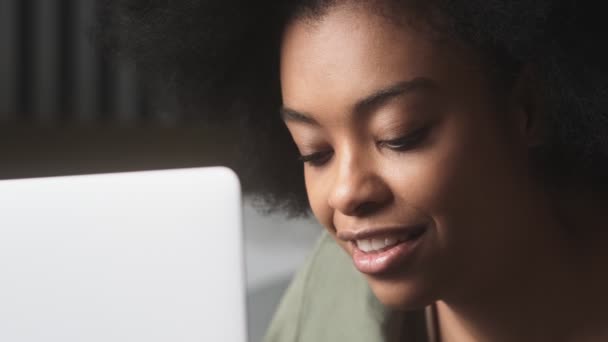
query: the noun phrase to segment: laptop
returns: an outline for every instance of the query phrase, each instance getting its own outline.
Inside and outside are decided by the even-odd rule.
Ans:
[[[0,341],[23,342],[200,342],[205,341],[246,342],[245,289],[240,187],[236,175],[227,168],[214,167],[12,180],[0,181]]]

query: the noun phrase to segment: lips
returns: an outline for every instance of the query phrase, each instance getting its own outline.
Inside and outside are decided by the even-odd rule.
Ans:
[[[338,233],[338,237],[349,242],[351,246],[353,262],[355,266],[360,272],[371,275],[381,274],[404,266],[412,256],[418,246],[428,230],[426,225],[418,225],[414,226],[361,230],[356,232],[342,232]]]

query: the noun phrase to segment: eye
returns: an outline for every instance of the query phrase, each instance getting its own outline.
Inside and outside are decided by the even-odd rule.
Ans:
[[[395,139],[385,140],[378,141],[378,145],[382,147],[386,147],[392,150],[399,151],[405,151],[413,148],[420,144],[426,137],[430,129],[430,124],[424,127],[404,136]]]
[[[305,155],[301,155],[298,159],[303,162],[315,167],[319,167],[325,164],[330,158],[333,153],[332,151],[321,151]]]

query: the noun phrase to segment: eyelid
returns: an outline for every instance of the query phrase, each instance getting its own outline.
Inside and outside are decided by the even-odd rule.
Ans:
[[[396,150],[405,150],[414,146],[424,139],[431,127],[431,125],[426,125],[422,127],[404,135],[394,139],[379,140],[378,145],[380,146],[390,148]]]
[[[380,147],[385,147],[397,151],[404,151],[415,147],[423,141],[427,136],[433,125],[434,124],[427,124],[419,128],[413,130],[409,133],[394,139],[387,139],[378,141],[377,144]],[[297,158],[302,162],[317,167],[323,166],[329,159],[332,156],[333,152],[330,148],[329,150],[323,150],[301,155]]]
[[[319,166],[323,164],[331,155],[332,151],[329,150],[325,151],[321,151],[315,152],[308,154],[298,156],[298,160],[302,161],[304,163],[308,163],[314,166]]]

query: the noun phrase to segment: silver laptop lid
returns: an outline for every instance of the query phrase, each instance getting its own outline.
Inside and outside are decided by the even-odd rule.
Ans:
[[[220,167],[0,181],[0,341],[23,342],[46,341],[69,342],[99,341],[107,342],[204,341],[241,342],[246,340],[244,263],[242,250],[241,197],[238,180],[230,170]]]

